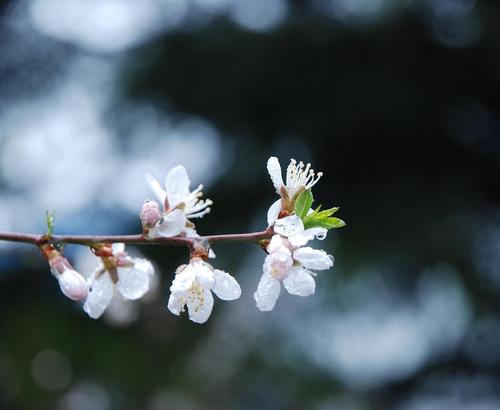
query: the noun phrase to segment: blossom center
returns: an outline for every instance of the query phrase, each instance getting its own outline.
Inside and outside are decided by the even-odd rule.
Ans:
[[[275,254],[271,254],[270,273],[274,278],[279,279],[283,279],[288,276],[288,272],[293,263],[293,261],[288,253],[283,252],[279,252]]]
[[[195,312],[199,312],[199,310],[203,307],[205,300],[204,290],[203,289],[200,285],[196,279],[192,284],[190,289],[188,291],[187,298],[187,302],[189,302],[193,307]]]

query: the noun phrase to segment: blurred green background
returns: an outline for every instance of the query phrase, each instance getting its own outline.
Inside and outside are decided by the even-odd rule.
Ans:
[[[212,213],[197,224],[200,234],[252,231],[265,228],[267,207],[277,198],[265,168],[267,157],[277,155],[285,165],[291,157],[308,162],[326,175],[315,188],[316,202],[341,207],[339,214],[349,224],[315,245],[336,256],[334,269],[318,273],[316,295],[305,299],[283,293],[272,313],[260,313],[251,298],[259,279],[265,253],[249,244],[218,244],[214,266],[232,272],[242,286],[243,296],[233,303],[217,300],[210,320],[201,326],[166,311],[168,289],[176,267],[187,261],[187,250],[152,246],[132,250],[155,262],[158,281],[144,301],[116,303],[96,322],[85,315],[80,306],[64,297],[37,250],[28,245],[0,244],[0,409],[114,410],[143,409],[487,410],[500,408],[500,79],[499,4],[494,1],[456,0],[65,0],[1,1],[0,32],[0,230],[43,232],[45,210],[56,209],[56,233],[115,234],[140,232],[138,213],[144,199],[151,196],[143,176],[147,170],[160,179],[173,166],[184,163],[194,184],[204,183],[206,195],[215,201]],[[81,271],[92,271],[95,261],[87,249],[68,246],[65,254]]]

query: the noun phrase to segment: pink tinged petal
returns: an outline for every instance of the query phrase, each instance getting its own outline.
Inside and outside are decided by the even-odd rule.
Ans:
[[[184,296],[171,294],[169,298],[168,304],[167,308],[171,311],[170,312],[176,315],[180,315],[181,312],[184,311],[184,307],[186,302]]]
[[[331,268],[333,265],[333,257],[322,250],[318,250],[308,247],[304,247],[298,249],[293,252],[293,259],[297,261],[306,268],[316,270],[322,270]]]
[[[268,226],[272,226],[274,224],[278,217],[281,209],[281,199],[279,199],[273,203],[268,210],[267,215],[267,220]]]
[[[283,283],[288,292],[293,295],[304,296],[302,297],[313,295],[315,292],[315,281],[313,277],[310,272],[305,269],[298,268],[292,268],[289,273],[289,274],[283,281]]]
[[[256,292],[254,294],[254,299],[255,299],[257,308],[262,311],[269,311],[273,309],[280,293],[281,286],[279,281],[268,274],[264,273],[261,278],[258,285]]]
[[[183,211],[179,209],[176,209],[166,215],[161,223],[156,227],[155,232],[161,236],[166,237],[172,237],[178,235],[184,231],[187,219]]]
[[[264,272],[268,273],[273,277],[277,279],[282,279],[288,275],[288,270],[293,266],[293,261],[291,253],[288,249],[284,249],[284,251],[277,252],[269,254],[266,258],[264,265]]]
[[[233,300],[238,299],[241,295],[241,290],[240,286],[233,276],[222,270],[215,269],[214,271],[215,283],[212,290],[220,299],[225,300]]]
[[[277,193],[281,195],[280,189],[284,186],[281,167],[279,161],[276,157],[270,157],[267,162],[267,169],[272,181]]]
[[[157,180],[150,174],[146,172],[145,176],[148,184],[157,198],[160,202],[162,204],[166,203],[165,202],[166,196],[166,192],[161,186]]]
[[[277,220],[274,225],[274,232],[286,237],[294,235],[299,234],[304,231],[304,226],[302,221],[299,217],[295,215],[291,215]]]
[[[128,267],[118,268],[118,281],[115,286],[125,299],[134,300],[141,298],[149,289],[149,280],[150,276],[147,272],[140,270],[134,266],[132,267]]]
[[[92,318],[96,319],[100,317],[111,301],[114,293],[114,287],[109,275],[110,274],[104,273],[95,280],[90,290],[86,301],[83,308],[86,313]]]
[[[161,219],[162,215],[159,204],[155,201],[146,200],[141,209],[140,213],[140,217],[142,225],[144,230],[148,230],[155,226]]]
[[[61,274],[55,273],[59,283],[60,288],[64,295],[73,300],[81,300],[87,297],[88,291],[87,287],[87,283],[83,276],[77,272],[71,269],[67,269]]]
[[[211,313],[213,308],[214,300],[211,291],[207,289],[203,289],[200,294],[193,292],[189,295],[188,295],[186,303],[188,308],[189,318],[194,322],[199,323],[203,323],[207,321]]]
[[[310,228],[303,231],[299,233],[288,237],[288,239],[293,248],[297,248],[305,245],[309,241],[315,238],[321,240],[326,239],[327,229],[318,227],[314,228]]]
[[[189,193],[190,181],[186,170],[183,165],[178,165],[169,171],[166,176],[165,183],[167,198],[171,209],[176,207],[180,203],[184,202]]]
[[[265,273],[267,273],[277,279],[281,279],[287,276],[289,268],[293,265],[292,253],[285,245],[285,240],[279,235],[274,235],[267,249],[269,253],[266,257],[263,268]]]

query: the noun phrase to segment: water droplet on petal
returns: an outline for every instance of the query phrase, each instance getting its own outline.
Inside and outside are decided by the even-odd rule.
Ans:
[[[326,238],[327,234],[326,232],[321,232],[317,234],[316,237],[319,240],[324,240]]]

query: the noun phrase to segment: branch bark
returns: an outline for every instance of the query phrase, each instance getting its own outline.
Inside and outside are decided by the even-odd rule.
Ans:
[[[210,243],[223,242],[257,242],[261,240],[270,239],[273,233],[272,228],[268,228],[267,230],[256,232],[236,234],[209,235],[198,237],[184,237],[180,236],[167,238],[163,237],[149,239],[144,234],[126,235],[46,235],[0,231],[0,240],[12,242],[25,243],[33,244],[38,246],[48,242],[54,242],[60,244],[75,244],[87,246],[98,243],[114,243],[121,242],[129,244],[142,245],[160,245],[183,246],[191,247],[197,241],[206,241]]]

